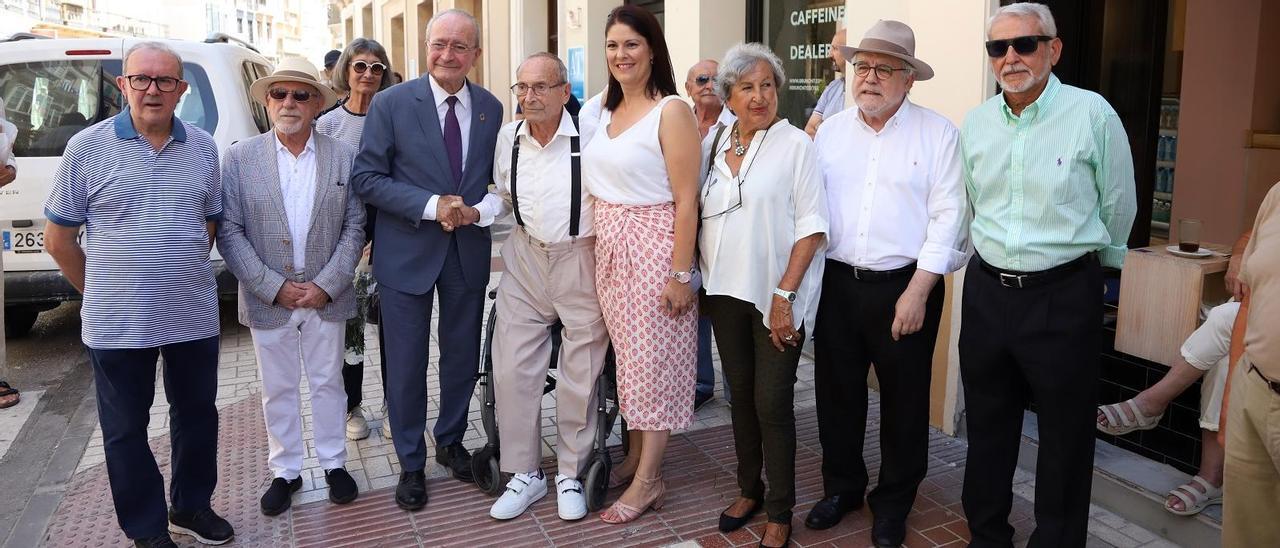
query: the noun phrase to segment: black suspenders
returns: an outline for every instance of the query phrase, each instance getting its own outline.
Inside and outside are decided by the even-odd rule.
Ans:
[[[577,134],[570,137],[571,153],[571,203],[569,235],[574,238],[578,236],[580,227],[581,207],[581,165],[580,138]],[[517,124],[512,147],[509,187],[513,211],[517,225],[523,227],[524,225],[520,212],[517,190],[517,168],[520,146],[519,131],[523,124],[523,120]],[[576,131],[580,128],[577,116],[571,116]]]

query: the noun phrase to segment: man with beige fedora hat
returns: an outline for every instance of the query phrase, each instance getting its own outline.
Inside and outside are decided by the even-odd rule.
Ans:
[[[963,266],[968,253],[967,203],[963,185],[958,131],[944,116],[911,102],[906,96],[916,81],[933,77],[932,67],[915,57],[914,31],[902,22],[881,20],[870,28],[857,46],[839,46],[851,63],[855,107],[829,117],[816,131],[815,147],[828,198],[830,227],[824,278],[815,331],[815,379],[825,495],[805,519],[808,527],[821,530],[835,525],[847,511],[860,507],[869,479],[863,456],[867,402],[867,374],[873,363],[881,386],[881,460],[878,485],[865,497],[873,513],[872,539],[876,546],[899,546],[905,538],[905,521],[927,469],[929,393],[932,357],[944,301],[942,276]]]
[[[225,215],[218,234],[218,247],[230,271],[238,277],[240,322],[250,328],[262,380],[263,406],[269,441],[269,464],[274,477],[260,504],[264,515],[276,515],[291,507],[291,495],[301,487],[300,475],[305,451],[299,391],[302,371],[306,372],[310,393],[316,456],[328,483],[330,500],[338,505],[354,501],[358,486],[344,469],[346,457],[345,432],[346,398],[341,374],[346,320],[357,314],[352,278],[363,247],[364,205],[353,193],[349,180],[356,149],[311,128],[316,114],[336,103],[336,94],[321,82],[316,67],[302,58],[284,59],[272,74],[255,81],[250,87],[252,98],[266,106],[274,131],[232,145],[225,153],[222,172]]]

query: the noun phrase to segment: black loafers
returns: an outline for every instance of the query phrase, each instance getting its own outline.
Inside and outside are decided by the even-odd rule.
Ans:
[[[452,477],[460,481],[473,484],[474,480],[472,469],[472,456],[464,446],[460,443],[453,444],[440,448],[435,458],[437,462],[450,470]]]
[[[805,521],[805,526],[810,529],[823,530],[834,526],[840,522],[844,514],[861,508],[863,504],[863,497],[847,494],[840,494],[827,497],[817,503],[809,513]]]
[[[745,515],[738,517],[728,516],[728,508],[720,514],[718,527],[721,532],[728,533],[739,529],[746,525],[762,507],[762,500],[755,500],[753,505]]]
[[[395,501],[398,507],[407,511],[416,511],[424,507],[428,498],[425,483],[425,476],[423,470],[411,472],[402,472],[395,493]]]
[[[328,487],[330,501],[336,504],[346,504],[355,500],[358,495],[358,488],[354,480],[344,468],[337,468],[325,471],[325,476]]]
[[[890,518],[874,517],[871,535],[874,546],[878,548],[896,548],[900,546],[905,539],[906,530],[905,519],[901,518]]]
[[[261,512],[267,516],[275,516],[290,508],[292,494],[301,488],[302,482],[300,477],[289,481],[278,477],[273,479],[268,489],[262,496],[260,500]]]

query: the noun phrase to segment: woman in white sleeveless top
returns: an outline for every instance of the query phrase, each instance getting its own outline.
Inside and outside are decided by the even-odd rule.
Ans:
[[[699,135],[691,109],[678,98],[667,46],[656,18],[641,8],[621,5],[610,13],[606,29],[606,55],[610,76],[597,131],[583,153],[584,183],[596,201],[596,281],[601,307],[617,358],[618,391],[621,411],[631,431],[629,456],[611,474],[612,482],[620,485],[636,478],[613,506],[600,515],[608,523],[624,523],[636,519],[648,508],[660,509],[666,492],[660,468],[671,429],[687,428],[692,422],[696,361],[697,311],[691,279],[694,273],[698,204]]]

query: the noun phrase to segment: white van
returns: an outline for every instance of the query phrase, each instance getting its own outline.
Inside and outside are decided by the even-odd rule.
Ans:
[[[81,296],[65,279],[42,245],[45,222],[43,208],[67,140],[84,128],[117,114],[127,104],[114,79],[121,74],[123,53],[140,39],[43,39],[22,37],[0,42],[0,92],[6,103],[8,120],[18,126],[19,134],[13,150],[17,165],[17,180],[0,189],[0,235],[3,239],[4,295],[6,335],[21,336],[34,324],[38,313]],[[226,37],[211,37],[209,43],[165,40],[184,60],[184,78],[190,85],[177,107],[177,116],[210,132],[222,151],[235,142],[270,130],[266,110],[249,98],[248,89],[253,80],[271,73],[271,63],[246,44],[227,43]],[[233,296],[237,285],[214,250],[213,259],[221,295]]]

